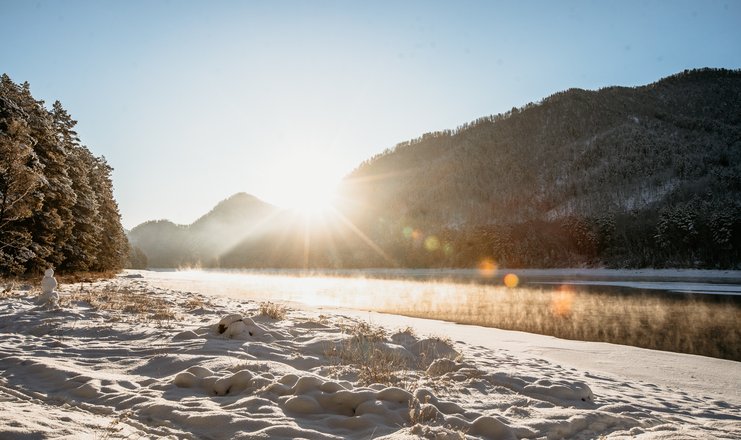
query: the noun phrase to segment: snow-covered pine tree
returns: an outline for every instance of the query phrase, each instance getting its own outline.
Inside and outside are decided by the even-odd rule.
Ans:
[[[6,96],[12,93],[15,86],[5,74],[0,84],[0,273],[23,273],[25,263],[34,256],[32,235],[22,224],[40,205],[40,200],[33,195],[43,181],[41,167],[33,150],[28,126],[22,118],[22,111]]]

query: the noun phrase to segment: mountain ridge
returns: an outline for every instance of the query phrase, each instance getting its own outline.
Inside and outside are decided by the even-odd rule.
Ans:
[[[227,251],[229,267],[256,266],[366,267],[379,266],[424,267],[468,267],[489,259],[508,266],[547,267],[576,265],[645,266],[738,267],[741,256],[741,70],[701,69],[682,72],[640,87],[609,86],[598,90],[569,89],[499,115],[483,117],[454,129],[428,133],[369,158],[348,174],[341,186],[338,209],[364,237],[339,226],[335,232],[318,234],[302,260],[300,233],[279,238],[276,230],[235,244]],[[255,247],[286,248],[263,253]],[[284,256],[279,260],[266,254]]]
[[[145,222],[133,228],[128,234],[131,244],[144,252],[151,267],[176,267],[186,265],[213,265],[221,253],[225,252],[236,243],[240,242],[249,234],[265,232],[268,228],[263,223],[265,219],[276,215],[280,210],[276,207],[244,192],[238,192],[216,204],[211,210],[188,225],[179,225],[167,220],[154,220]]]
[[[395,175],[400,168],[404,168],[407,181],[416,169],[423,169],[426,174],[442,179],[435,182],[437,187],[483,183],[478,187],[494,190],[497,183],[497,168],[501,170],[506,165],[517,168],[519,172],[507,177],[515,180],[532,195],[542,196],[542,188],[560,181],[559,176],[536,175],[532,169],[519,169],[521,165],[513,153],[523,154],[526,150],[529,161],[540,162],[540,169],[547,169],[546,164],[560,162],[550,153],[554,144],[562,145],[572,158],[558,165],[577,165],[566,169],[549,170],[562,174],[574,172],[582,162],[596,162],[594,143],[600,141],[607,147],[618,144],[614,138],[620,136],[629,140],[640,140],[641,136],[654,134],[654,138],[645,143],[655,148],[639,152],[645,154],[655,153],[667,144],[655,130],[668,127],[639,127],[668,118],[666,110],[652,103],[639,102],[635,94],[652,90],[651,99],[662,100],[676,99],[676,95],[663,93],[664,86],[683,81],[690,83],[700,78],[717,76],[733,78],[736,83],[733,100],[737,110],[741,101],[738,90],[739,71],[717,71],[712,70],[677,74],[645,86],[631,88],[623,87],[609,87],[594,91],[574,89],[554,94],[542,100],[540,104],[531,103],[502,115],[480,118],[455,130],[430,133],[411,141],[399,144],[393,149],[369,159],[351,173],[350,179],[375,175]],[[698,122],[687,118],[686,113],[694,114],[695,118],[704,117],[709,124],[716,124],[733,113],[714,112],[709,116],[686,111],[689,103],[674,102],[672,107],[683,107],[683,112],[675,123],[688,125]],[[484,150],[511,156],[499,162],[492,161],[485,167],[466,167],[474,174],[461,172],[461,162],[480,159]],[[431,170],[429,166],[421,167],[410,166],[409,161],[419,163],[419,153],[415,154],[414,149],[425,149],[425,165],[432,163],[443,163],[448,169]],[[533,130],[535,124],[522,124],[522,120],[533,115],[550,133],[525,133]],[[387,185],[395,187],[388,192],[397,193],[404,190],[404,182],[390,180]],[[526,139],[528,143],[539,146],[535,148],[517,147],[516,136]],[[617,111],[616,107],[630,105],[632,115]],[[481,173],[491,178],[489,182],[473,182]],[[482,202],[482,193],[476,197],[466,194],[469,201]],[[662,164],[662,158],[646,161],[656,167]],[[415,195],[406,198],[424,203],[426,198]],[[605,107],[605,95],[615,102],[611,107]],[[537,136],[548,137],[550,141],[538,143]],[[559,200],[541,200],[542,205],[553,204]],[[491,219],[496,213],[483,213],[484,218]],[[739,122],[737,116],[733,126],[736,134]],[[704,110],[718,108],[703,103]],[[639,162],[635,157],[626,162],[634,164]],[[708,87],[704,87],[702,97],[708,94]],[[461,207],[457,207],[449,211],[462,211]],[[455,155],[455,159],[441,157]],[[638,182],[626,182],[633,186]],[[503,136],[496,132],[506,131]],[[619,170],[625,175],[628,170]]]

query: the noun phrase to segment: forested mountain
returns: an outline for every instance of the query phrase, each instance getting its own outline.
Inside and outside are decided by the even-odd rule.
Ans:
[[[57,100],[49,111],[43,102],[32,98],[29,83],[15,84],[6,74],[0,80],[0,274],[17,274],[27,272],[41,272],[49,267],[66,271],[96,271],[115,270],[123,267],[128,251],[128,244],[121,225],[118,207],[114,199],[111,177],[112,169],[102,157],[96,157],[80,142],[74,129],[76,123]]]
[[[483,118],[454,130],[427,134],[387,151],[361,164],[344,182],[345,199],[355,201],[363,214],[353,214],[353,202],[343,208],[379,242],[414,265],[464,265],[484,256],[508,265],[549,266],[570,264],[735,266],[741,261],[741,71],[704,69],[687,71],[641,87],[611,87],[595,91],[570,89],[504,114]],[[400,233],[405,227],[442,238],[455,248],[453,253],[432,255],[408,249]]]
[[[149,221],[135,227],[128,235],[131,244],[145,253],[149,267],[174,267],[190,265],[218,266],[223,255],[228,253],[234,246],[251,236],[262,236],[272,230],[281,229],[279,209],[245,193],[238,193],[219,203],[209,212],[190,225],[177,225],[167,220]]]
[[[679,74],[647,86],[634,88],[612,87],[596,91],[573,89],[553,95],[536,104],[530,104],[505,114],[480,119],[455,130],[427,134],[368,160],[352,173],[348,181],[358,187],[371,207],[393,203],[387,210],[445,225],[520,221],[535,217],[551,218],[577,213],[590,216],[609,211],[624,211],[640,209],[700,179],[727,180],[741,164],[737,160],[741,145],[741,74],[737,71],[703,70]]]
[[[164,222],[147,223],[132,230],[131,237],[151,259],[150,267],[199,263],[213,267],[472,267],[483,262],[511,267],[549,267],[583,265],[603,265],[623,267],[738,267],[741,262],[741,70],[703,69],[683,72],[642,87],[611,87],[595,91],[571,89],[499,115],[481,118],[456,129],[423,135],[365,161],[342,182],[337,213],[325,222],[307,225],[286,214],[251,203],[222,225],[213,212],[187,228]],[[250,225],[269,217],[270,229],[255,229]],[[239,237],[240,227],[253,232]]]

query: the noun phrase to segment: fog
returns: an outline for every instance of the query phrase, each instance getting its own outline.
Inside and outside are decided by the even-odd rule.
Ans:
[[[147,280],[157,287],[259,301],[284,301],[313,307],[346,308],[390,313],[543,334],[569,339],[610,342],[641,347],[741,360],[741,331],[736,324],[741,318],[741,288],[736,271],[643,271],[567,270],[549,271],[536,270],[483,272],[451,270],[382,270],[311,273],[291,270],[257,271],[177,270],[145,272]]]

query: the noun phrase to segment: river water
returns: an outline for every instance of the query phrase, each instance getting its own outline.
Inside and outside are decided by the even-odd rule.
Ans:
[[[151,283],[159,287],[249,299],[293,301],[313,306],[321,305],[379,310],[394,301],[423,301],[431,297],[446,299],[474,293],[527,290],[549,292],[567,289],[571,291],[586,293],[627,295],[673,295],[710,296],[741,302],[741,271],[663,270],[618,270],[598,269],[512,270],[420,269],[378,269],[311,272],[296,270],[187,270],[162,269],[142,272]]]

